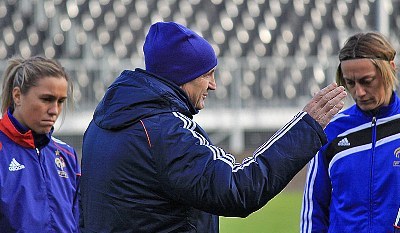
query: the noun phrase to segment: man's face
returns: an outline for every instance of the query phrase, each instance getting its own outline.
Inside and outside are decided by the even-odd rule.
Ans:
[[[205,106],[205,100],[208,94],[209,89],[210,90],[215,90],[216,88],[216,84],[214,76],[215,72],[215,69],[211,70],[205,74],[193,80],[182,85],[181,84],[181,88],[185,91],[189,98],[189,99],[198,111],[199,110],[203,109]]]
[[[355,59],[353,60],[348,60],[341,62],[341,67],[343,75],[344,81],[345,79],[346,87],[354,100],[359,107],[364,111],[373,110],[381,106],[385,106],[389,104],[391,95],[391,90],[385,90],[384,79],[381,75],[377,70],[375,66],[370,59]]]

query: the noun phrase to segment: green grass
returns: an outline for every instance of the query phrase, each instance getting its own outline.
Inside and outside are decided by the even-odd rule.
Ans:
[[[244,219],[240,218],[232,218],[220,217],[220,233],[292,233],[299,232],[299,225],[300,215],[302,196],[302,192],[298,191],[284,191],[277,196],[268,203],[263,208]]]

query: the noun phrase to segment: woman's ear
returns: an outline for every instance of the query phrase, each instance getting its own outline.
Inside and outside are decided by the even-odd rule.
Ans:
[[[390,64],[394,70],[396,69],[396,65],[393,59],[391,62],[390,60]]]
[[[12,91],[12,98],[15,106],[17,106],[21,105],[21,89],[18,87],[14,87]]]

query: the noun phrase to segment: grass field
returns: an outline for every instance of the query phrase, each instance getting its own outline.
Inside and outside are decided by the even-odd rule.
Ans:
[[[299,224],[301,205],[302,191],[283,191],[260,210],[243,219],[241,218],[230,218],[220,217],[220,233],[294,233],[299,232]]]

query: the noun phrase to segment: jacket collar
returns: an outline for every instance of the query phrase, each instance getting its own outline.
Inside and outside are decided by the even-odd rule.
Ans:
[[[195,106],[190,102],[189,98],[182,88],[181,88],[176,84],[169,80],[159,76],[155,74],[145,70],[138,68],[136,68],[135,71],[142,73],[149,77],[149,76],[154,78],[160,81],[166,85],[174,91],[174,92],[186,105],[191,114],[194,115],[198,113],[200,111],[195,108]]]
[[[356,107],[359,111],[365,115],[370,117],[374,117],[383,118],[391,115],[395,112],[397,112],[400,106],[400,100],[396,93],[393,91],[389,105],[380,107],[377,109],[369,111],[364,111],[359,108],[357,104]]]
[[[46,134],[37,134],[35,133],[31,130],[30,129],[25,132],[20,132],[13,121],[16,121],[15,117],[12,121],[13,116],[7,112],[7,113],[4,114],[2,119],[0,119],[0,131],[1,131],[8,137],[17,144],[23,147],[28,148],[41,148],[45,146],[50,142],[51,136],[53,129],[52,129],[50,133]],[[22,126],[18,123],[18,127]]]

